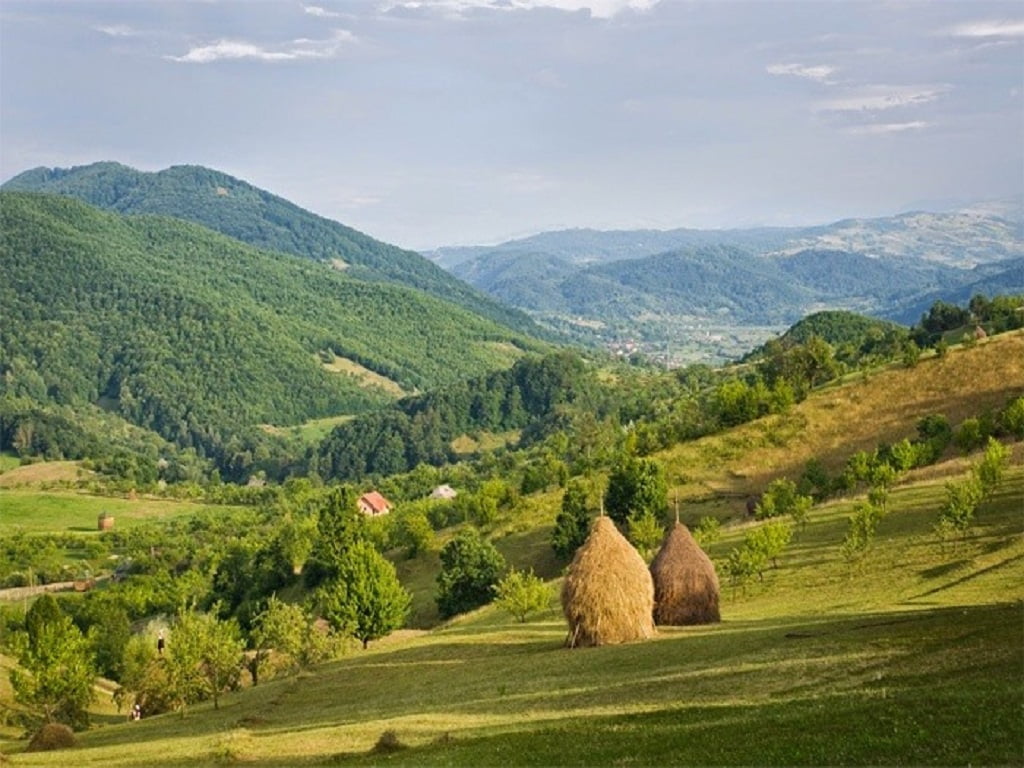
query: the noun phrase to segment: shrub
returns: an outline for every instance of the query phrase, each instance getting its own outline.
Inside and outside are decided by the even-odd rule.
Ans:
[[[551,596],[550,588],[531,571],[527,572],[512,569],[494,587],[496,605],[522,623],[526,622],[526,617],[531,613],[542,611],[549,607]]]
[[[392,729],[388,729],[381,734],[372,751],[375,753],[382,753],[384,754],[396,752],[407,748],[407,745],[400,741],[396,731]]]
[[[694,538],[701,547],[705,547],[719,540],[721,533],[721,525],[718,519],[710,516],[706,516],[701,518],[693,533]]]
[[[31,752],[50,751],[70,748],[75,745],[75,737],[71,728],[61,723],[46,723],[35,733],[30,741],[26,751]]]

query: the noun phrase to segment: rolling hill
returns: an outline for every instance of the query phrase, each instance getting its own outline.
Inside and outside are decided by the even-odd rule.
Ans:
[[[175,166],[156,173],[142,172],[114,162],[102,162],[68,169],[35,168],[18,175],[4,184],[3,189],[14,191],[35,191],[74,197],[95,206],[124,214],[157,214],[190,221],[262,249],[287,253],[333,264],[358,279],[394,283],[422,290],[521,332],[536,334],[539,329],[522,313],[498,303],[456,279],[416,253],[383,243],[344,225],[316,215],[281,198],[221,172],[198,166]]]
[[[5,317],[0,332],[0,393],[63,406],[102,406],[183,446],[221,447],[235,431],[260,424],[292,424],[316,417],[364,411],[394,399],[396,392],[428,389],[510,365],[527,350],[542,350],[543,344],[470,311],[406,286],[360,280],[321,262],[257,249],[197,225],[166,217],[120,215],[100,210],[70,197],[4,192],[0,194],[0,269],[7,279],[0,283],[0,303]]]
[[[505,302],[529,312],[542,323],[567,332],[588,343],[617,346],[624,339],[636,340],[643,351],[671,363],[735,357],[812,311],[843,309],[914,323],[936,298],[963,303],[973,292],[1010,293],[1024,291],[1024,278],[1018,262],[1024,255],[1024,237],[1012,205],[944,213],[910,213],[881,219],[851,219],[820,227],[706,231],[684,229],[620,231],[570,230],[546,233],[489,247],[442,248],[426,254],[461,278]],[[684,357],[672,360],[670,348]]]

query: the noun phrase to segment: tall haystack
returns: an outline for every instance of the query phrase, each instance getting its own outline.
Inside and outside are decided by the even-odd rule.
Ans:
[[[617,529],[609,517],[601,516],[594,521],[587,539],[574,556],[564,582],[561,596],[564,614],[569,624],[568,647],[589,646],[624,643],[651,638],[656,633],[653,621],[654,590],[650,574],[642,557]]]
[[[678,521],[666,535],[661,547],[650,568],[655,590],[654,621],[659,625],[688,625],[720,622],[719,599],[719,584],[714,564],[695,540],[686,526]]]

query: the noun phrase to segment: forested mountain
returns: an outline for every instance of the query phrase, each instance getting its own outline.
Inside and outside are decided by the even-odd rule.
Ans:
[[[102,405],[182,446],[193,446],[208,455],[221,455],[233,434],[261,423],[289,424],[320,416],[362,412],[395,398],[372,382],[386,379],[390,387],[408,392],[433,388],[511,365],[525,350],[542,350],[541,344],[469,311],[405,286],[361,281],[323,263],[257,249],[197,225],[164,216],[119,216],[61,196],[5,192],[0,193],[0,309],[0,401],[10,403],[16,398],[68,406]]]
[[[418,288],[515,329],[534,334],[539,330],[524,314],[501,304],[463,283],[418,254],[379,241],[346,226],[314,214],[283,199],[223,173],[199,166],[175,166],[156,173],[141,172],[112,161],[67,169],[36,168],[16,176],[3,185],[5,190],[37,191],[75,197],[95,206],[126,214],[159,214],[191,221],[260,248],[328,262],[362,280],[390,282]]]
[[[1024,256],[1021,219],[1011,215],[1020,205],[1011,201],[1007,205],[980,207],[949,213],[909,213],[882,219],[850,219],[819,227],[736,230],[611,231],[573,230],[546,233],[489,247],[442,248],[427,254],[458,276],[503,301],[526,310],[543,323],[567,331],[586,342],[644,351],[669,363],[724,359],[739,354],[805,314],[826,308],[853,310],[913,323],[935,299],[965,302],[973,292],[1018,292],[1024,288],[1017,261]]]

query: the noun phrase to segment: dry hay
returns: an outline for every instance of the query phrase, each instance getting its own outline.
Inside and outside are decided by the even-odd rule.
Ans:
[[[712,623],[720,621],[719,600],[719,584],[714,564],[695,540],[686,526],[677,522],[667,534],[650,568],[655,590],[654,621],[659,625],[687,625]]]
[[[68,726],[60,723],[46,723],[33,736],[26,750],[28,752],[50,751],[73,747],[75,743],[74,733]]]
[[[563,584],[561,599],[564,613],[569,624],[568,647],[589,646],[624,643],[651,638],[656,633],[652,617],[654,594],[651,576],[641,556],[617,529],[609,517],[601,516],[594,521],[587,539],[574,556]]]

